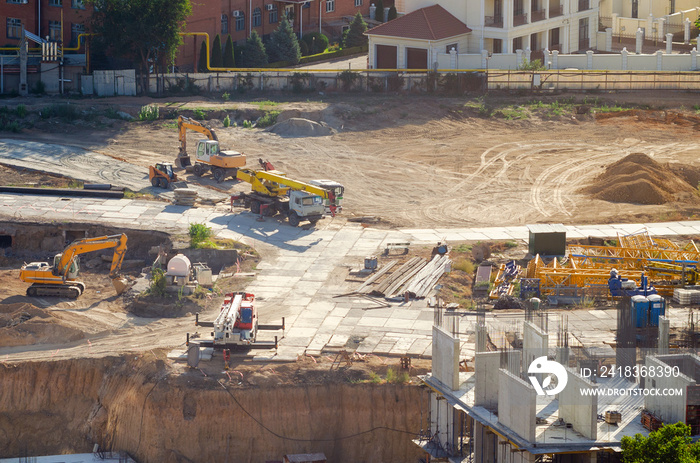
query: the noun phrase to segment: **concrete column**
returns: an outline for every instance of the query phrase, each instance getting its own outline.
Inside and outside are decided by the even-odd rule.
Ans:
[[[587,52],[586,50],[587,60],[587,69],[593,69],[593,52],[592,50],[588,50]]]
[[[524,13],[526,17],[526,23],[530,24],[531,20],[531,0],[525,0],[524,5]]]
[[[571,53],[570,46],[570,24],[560,26],[560,36],[562,48],[561,53]]]
[[[548,48],[545,48],[543,52],[543,63],[542,63],[547,69],[551,69],[551,54]]]
[[[486,69],[487,67],[488,51],[486,50],[482,50],[481,53],[481,67],[482,69]]]
[[[646,39],[650,39],[653,40],[653,28],[654,18],[652,14],[649,14],[649,15],[646,21]]]
[[[524,61],[523,54],[523,50],[518,49],[518,50],[515,51],[516,55],[516,67],[518,67],[522,65]]]
[[[694,47],[691,51],[691,68],[692,70],[696,70],[698,69],[697,64],[697,55],[698,53],[696,48]]]
[[[589,17],[589,48],[596,49],[598,48],[597,40],[598,20],[598,15]]]
[[[558,50],[554,50],[552,53],[552,64],[551,68],[554,69],[558,69],[558,56],[559,52]]]
[[[556,361],[561,364],[565,366],[568,366],[569,362],[569,353],[570,355],[569,347],[557,347],[556,352]]]
[[[657,71],[659,71],[663,70],[663,51],[659,50],[656,52],[657,64]]]
[[[672,44],[673,34],[669,33],[667,34],[666,35],[666,54],[671,54],[672,52]]]
[[[529,46],[528,46],[525,51],[525,55],[524,60],[525,62],[530,63],[531,61],[531,50]]]
[[[621,70],[626,71],[628,67],[628,56],[629,52],[627,50],[625,46],[621,52],[621,62],[622,60],[621,66]]]
[[[451,69],[457,69],[457,52],[453,46],[450,51],[450,65]]]
[[[684,43],[689,45],[690,41],[690,30],[691,22],[689,18],[686,18],[684,22]]]
[[[611,17],[612,23],[613,34],[618,35],[619,35],[620,31],[619,19],[619,15],[616,13],[612,13]]]
[[[639,27],[636,33],[636,36],[635,53],[640,54],[642,53],[643,35],[642,29],[640,28]]]
[[[475,352],[477,353],[482,352],[486,352],[487,338],[487,333],[486,326],[484,325],[477,324],[475,328],[476,335]]]
[[[657,27],[656,31],[657,35],[656,34],[655,40],[663,42],[664,38],[664,28],[665,18],[659,18],[656,25]]]
[[[545,19],[549,19],[549,13],[550,1],[548,0],[544,0],[543,9],[544,7],[545,13]]]
[[[542,34],[542,38],[544,47],[542,47],[546,50],[548,50],[549,44],[549,29],[545,29]]]
[[[438,55],[440,51],[441,50],[437,47],[433,47],[432,50],[433,64],[433,68],[436,72],[438,68]],[[405,60],[406,58],[404,56],[404,64],[405,64]],[[405,53],[405,46],[404,48],[404,55]],[[405,65],[403,66],[405,69]]]
[[[609,52],[612,51],[612,28],[606,28],[605,33],[605,43],[604,50]]]
[[[669,343],[670,321],[669,319],[663,316],[660,316],[658,330],[659,328],[658,337],[658,355],[665,355],[669,353]]]
[[[28,44],[27,40],[23,38],[23,39],[20,43],[20,50],[19,54],[20,60],[20,75],[19,92],[20,96],[28,96],[29,91],[28,87],[27,78],[27,72],[28,50]],[[21,33],[24,35],[24,32]]]
[[[503,5],[503,12],[504,30],[510,30],[513,28],[514,4],[513,0],[504,0]],[[509,50],[512,50],[512,47],[508,47]],[[512,51],[508,51],[508,53],[512,53]]]

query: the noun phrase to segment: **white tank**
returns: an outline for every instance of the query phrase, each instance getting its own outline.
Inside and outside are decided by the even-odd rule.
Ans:
[[[181,254],[178,254],[168,262],[166,275],[171,276],[185,277],[189,276],[191,267],[191,263],[189,259],[185,256]]]

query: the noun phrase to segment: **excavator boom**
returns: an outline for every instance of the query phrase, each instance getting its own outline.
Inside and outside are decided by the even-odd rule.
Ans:
[[[186,133],[187,129],[193,130],[206,136],[209,140],[218,141],[218,138],[214,129],[211,129],[192,119],[184,116],[178,116],[178,123],[180,147],[180,152],[179,156],[183,157],[187,157],[186,138]]]

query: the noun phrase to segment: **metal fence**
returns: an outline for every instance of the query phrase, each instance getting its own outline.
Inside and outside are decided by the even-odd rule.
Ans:
[[[520,71],[488,72],[488,82],[487,86],[489,90],[521,90],[525,89],[538,90],[577,90],[586,91],[597,90],[601,91],[650,90],[700,90],[700,73],[694,72],[657,72],[635,71],[627,72],[617,71],[548,71],[542,72]]]

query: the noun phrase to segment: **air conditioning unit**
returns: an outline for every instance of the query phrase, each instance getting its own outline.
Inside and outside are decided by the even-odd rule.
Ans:
[[[243,16],[243,12],[239,10],[235,10],[237,11],[233,11],[233,16],[236,17],[241,17]]]
[[[266,7],[267,11],[271,11],[275,9],[275,5],[273,4],[267,4]]]

